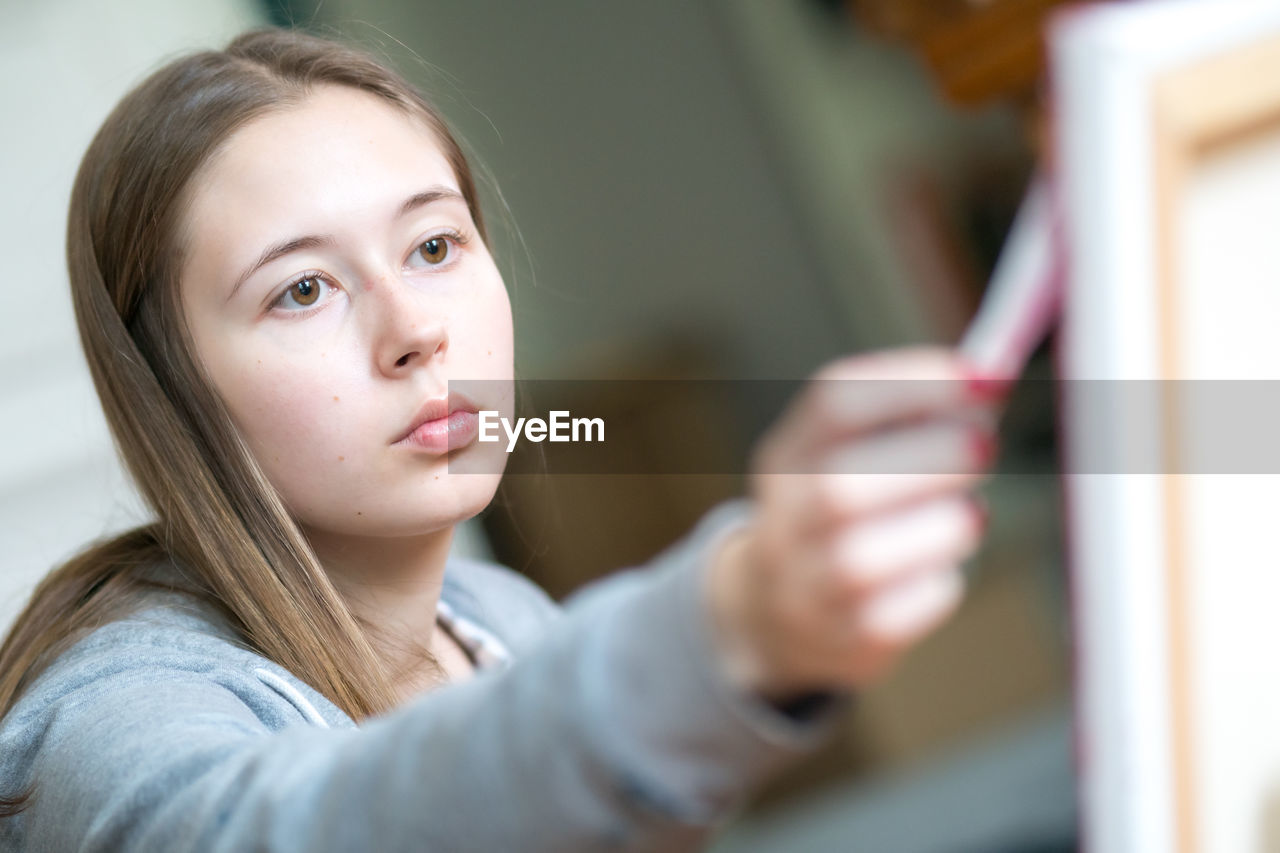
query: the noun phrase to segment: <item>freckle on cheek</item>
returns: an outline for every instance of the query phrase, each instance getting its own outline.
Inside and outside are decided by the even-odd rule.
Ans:
[[[334,395],[333,399],[335,402],[339,401],[339,396]]]
[[[363,513],[359,511],[355,514],[358,516],[362,516]]]
[[[344,456],[339,456],[337,460],[341,462],[346,460]]]
[[[490,356],[492,356],[492,350],[488,350],[487,353]]]

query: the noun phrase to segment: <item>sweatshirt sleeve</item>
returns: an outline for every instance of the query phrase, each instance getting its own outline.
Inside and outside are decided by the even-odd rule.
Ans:
[[[834,728],[842,703],[801,721],[733,690],[717,671],[701,600],[707,555],[743,516],[743,505],[730,503],[704,518],[692,534],[649,564],[599,581],[572,597],[538,644],[512,666],[425,694],[412,703],[354,729],[325,729],[296,724],[275,731],[236,692],[196,666],[176,665],[172,649],[99,666],[100,673],[60,696],[32,759],[37,796],[22,818],[27,849],[106,851],[426,851],[698,850],[758,782],[789,761],[817,747]]]

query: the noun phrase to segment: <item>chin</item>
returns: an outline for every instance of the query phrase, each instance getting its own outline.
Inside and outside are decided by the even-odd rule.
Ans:
[[[412,536],[435,531],[462,522],[479,514],[492,502],[502,475],[490,474],[441,475],[438,481],[432,480],[428,489],[415,490],[388,508],[381,521],[389,530],[383,535],[401,535]]]
[[[328,535],[381,538],[414,537],[429,535],[451,527],[482,512],[493,499],[501,478],[501,474],[451,474],[427,475],[427,482],[417,481],[399,489],[351,495],[339,506],[333,505],[302,507],[295,516],[304,529],[314,532],[325,531]],[[342,494],[344,490],[335,488],[328,494]]]

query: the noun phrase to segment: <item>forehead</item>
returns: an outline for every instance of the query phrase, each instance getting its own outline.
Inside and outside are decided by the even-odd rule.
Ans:
[[[196,251],[206,237],[267,239],[282,232],[328,232],[363,211],[381,213],[403,201],[407,194],[435,184],[459,190],[458,182],[438,140],[422,119],[411,116],[373,95],[344,87],[324,86],[309,95],[300,103],[259,117],[234,133],[193,181],[190,199],[188,245]]]

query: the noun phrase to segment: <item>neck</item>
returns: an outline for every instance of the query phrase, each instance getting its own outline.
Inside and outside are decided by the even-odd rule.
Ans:
[[[436,624],[436,613],[453,532],[452,525],[419,537],[353,537],[306,531],[309,539],[328,575],[357,618],[375,630],[370,636],[401,691],[408,693],[439,679],[442,674],[425,665],[417,649],[426,648],[439,660],[441,645],[449,640]]]

